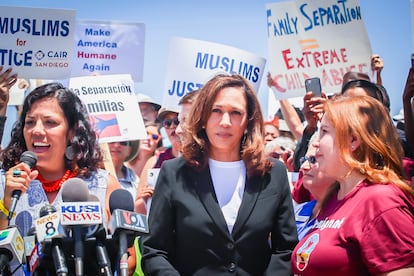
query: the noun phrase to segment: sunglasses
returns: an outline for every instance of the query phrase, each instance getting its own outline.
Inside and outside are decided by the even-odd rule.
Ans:
[[[131,145],[130,141],[119,141],[117,142],[110,142],[110,144],[119,143],[119,145],[126,146],[130,146]]]
[[[311,164],[315,164],[317,161],[315,156],[303,156],[305,157],[301,157],[300,160],[300,165],[302,165],[307,161]]]
[[[157,140],[159,137],[159,135],[154,133],[148,132],[147,131],[148,136],[149,134],[150,136],[153,140]]]
[[[178,127],[179,123],[178,117],[173,118],[175,119],[165,119],[162,123],[163,127],[168,129],[171,128],[172,124],[173,124]]]

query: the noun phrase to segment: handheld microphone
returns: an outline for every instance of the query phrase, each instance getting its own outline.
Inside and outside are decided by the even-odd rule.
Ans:
[[[94,237],[96,241],[96,247],[97,261],[99,269],[100,275],[111,276],[113,275],[111,268],[111,264],[109,256],[105,244],[107,234],[104,226],[101,223],[100,225],[89,227],[88,232],[85,238]],[[98,198],[94,195],[90,193],[89,198],[89,202],[100,202]]]
[[[37,161],[37,157],[35,153],[30,151],[27,151],[23,152],[20,158],[20,162],[28,165],[30,169],[34,167],[36,165]],[[10,222],[14,214],[17,203],[20,198],[22,191],[20,190],[14,190],[12,193],[11,204],[8,217],[8,221]]]
[[[9,268],[17,265],[21,265],[23,260],[24,254],[24,242],[22,237],[17,227],[13,226],[1,231],[0,232],[0,275]]]
[[[147,221],[145,215],[139,214],[133,212],[134,206],[134,202],[131,194],[127,190],[121,189],[117,189],[110,194],[109,204],[112,215],[109,224],[109,229],[113,237],[119,240],[119,273],[121,276],[128,275],[128,256],[127,249],[133,245],[134,238],[139,234],[148,234],[148,228]]]
[[[75,266],[75,272],[77,276],[84,275],[83,260],[83,229],[94,224],[102,224],[102,217],[101,206],[99,202],[89,202],[89,192],[87,183],[79,178],[71,178],[62,184],[62,199],[63,201],[61,205],[61,224],[70,227],[72,231],[72,235],[74,242]]]
[[[37,239],[41,243],[44,248],[44,253],[49,252],[48,243],[51,240],[51,246],[50,250],[55,268],[56,274],[60,276],[65,276],[68,274],[68,270],[63,250],[62,249],[62,242],[61,238],[65,237],[62,227],[60,223],[60,218],[59,214],[54,206],[49,204],[46,204],[40,209],[39,216],[35,223]]]

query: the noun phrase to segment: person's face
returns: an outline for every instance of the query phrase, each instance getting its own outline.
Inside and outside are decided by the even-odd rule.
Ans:
[[[334,127],[333,126],[326,116],[322,116],[321,125],[320,129],[319,138],[313,145],[317,148],[316,155],[316,159],[319,165],[319,169],[328,177],[336,178],[340,172],[343,165],[340,161],[340,154],[338,150],[336,139],[337,139]]]
[[[279,131],[276,126],[275,126],[271,124],[266,124],[264,125],[265,137],[264,135],[265,140],[265,144],[273,140],[279,136]]]
[[[181,108],[178,117],[180,124],[177,126],[176,133],[179,137],[182,143],[184,142],[184,134],[187,130],[187,117],[191,109],[192,105],[192,103],[184,103],[180,106]]]
[[[179,145],[180,143],[180,139],[178,135],[176,134],[176,130],[178,123],[176,125],[175,121],[178,121],[178,114],[173,112],[170,112],[166,114],[163,119],[163,126],[165,129],[165,131],[170,142],[173,146],[175,145]],[[168,121],[168,125],[167,123]]]
[[[153,154],[155,151],[157,147],[158,143],[162,138],[161,134],[159,132],[157,127],[155,126],[147,126],[146,129],[148,137],[148,139],[144,139],[140,141],[140,145],[139,150],[140,154],[145,152]]]
[[[40,170],[44,169],[51,170],[62,170],[64,167],[64,155],[66,147],[70,138],[71,133],[68,129],[68,123],[60,106],[56,98],[43,98],[34,103],[26,115],[25,121],[25,125],[23,129],[23,135],[28,150],[33,152],[37,155],[38,159],[36,166]]]
[[[132,148],[129,141],[124,141],[126,142],[114,142],[108,143],[109,149],[111,155],[112,161],[115,167],[121,167],[125,160],[131,153]]]
[[[305,161],[301,160],[302,163],[300,169],[303,173],[303,183],[304,187],[312,193],[317,200],[321,199],[326,193],[330,185],[334,183],[334,179],[326,176],[323,171],[320,170],[318,162],[312,162],[316,160],[315,156],[316,152],[316,148],[311,145],[307,153]]]
[[[239,160],[240,156],[240,146],[243,135],[247,125],[247,101],[243,90],[239,88],[229,87],[221,90],[217,95],[214,101],[209,118],[206,125],[206,132],[211,146],[211,150],[210,154],[212,158],[221,161],[232,161]]]
[[[152,104],[148,103],[139,103],[139,106],[142,117],[144,121],[144,123],[149,122],[155,122],[156,118],[157,118],[158,112]]]

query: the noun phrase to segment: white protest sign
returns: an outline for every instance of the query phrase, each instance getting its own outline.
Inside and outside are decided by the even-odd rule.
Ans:
[[[7,68],[12,67],[14,72],[19,74],[19,77],[39,79],[62,79],[70,77],[71,65],[73,57],[73,38],[75,22],[75,10],[51,9],[30,8],[22,7],[8,7],[2,6],[0,9],[0,38],[1,42],[0,51],[0,66]]]
[[[81,99],[85,105],[89,113],[92,124],[98,135],[100,143],[119,141],[132,140],[147,139],[147,135],[141,114],[139,109],[134,91],[134,84],[130,75],[107,75],[105,76],[94,76],[71,78],[69,86]]]
[[[236,73],[242,75],[249,81],[257,92],[259,89],[266,61],[265,59],[254,54],[243,50],[225,45],[205,41],[174,37],[171,41],[167,65],[163,102],[163,106],[167,106],[172,107],[177,106],[179,99],[186,94],[202,87],[204,83],[218,73]]]
[[[370,44],[364,23],[361,8],[357,0],[338,1],[334,0],[299,0],[295,1],[267,4],[268,49],[269,53],[269,68],[274,84],[273,88],[278,99],[289,98],[303,96],[305,92],[304,81],[310,77],[320,77],[323,91],[328,94],[340,92],[342,81],[342,77],[346,72],[351,71],[366,73],[372,78],[373,74],[370,63],[370,57],[372,53]]]
[[[72,76],[104,75],[115,74],[130,74],[135,82],[140,82],[143,78],[145,27],[144,23],[135,23],[104,21],[84,21],[77,21],[74,42],[75,40],[75,51],[72,72]]]

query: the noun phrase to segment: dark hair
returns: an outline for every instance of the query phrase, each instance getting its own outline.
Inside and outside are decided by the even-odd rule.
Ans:
[[[368,94],[370,96],[376,99],[382,103],[388,110],[389,112],[390,108],[390,101],[389,96],[386,90],[382,85],[378,85],[369,81],[361,79],[356,79],[358,80],[352,80],[343,85],[341,92],[341,94],[344,94],[348,89],[352,88],[359,87],[365,90]]]
[[[231,75],[223,74],[219,74],[208,81],[200,90],[190,112],[189,117],[187,137],[186,142],[182,148],[182,153],[187,162],[196,169],[201,170],[207,166],[208,162],[208,156],[210,149],[210,143],[204,127],[210,117],[213,104],[214,104],[216,97],[221,90],[229,87],[233,87],[242,89],[246,98],[247,106],[247,116],[248,120],[246,128],[246,134],[240,146],[241,157],[245,163],[248,175],[262,175],[271,168],[271,164],[266,155],[264,148],[264,133],[262,112],[255,92],[252,86],[245,78],[240,75],[235,74]]]
[[[22,112],[11,133],[11,140],[9,144],[1,153],[1,158],[3,161],[2,168],[6,170],[15,165],[18,161],[22,153],[28,149],[23,136],[23,131],[27,114],[30,110],[35,102],[45,98],[56,98],[68,123],[68,129],[73,131],[73,137],[70,142],[74,155],[72,161],[65,157],[65,165],[66,169],[76,170],[78,175],[89,177],[91,171],[97,170],[102,160],[102,155],[96,138],[96,134],[91,125],[86,107],[82,103],[78,96],[69,89],[58,83],[50,83],[38,87],[28,94],[24,101]]]

